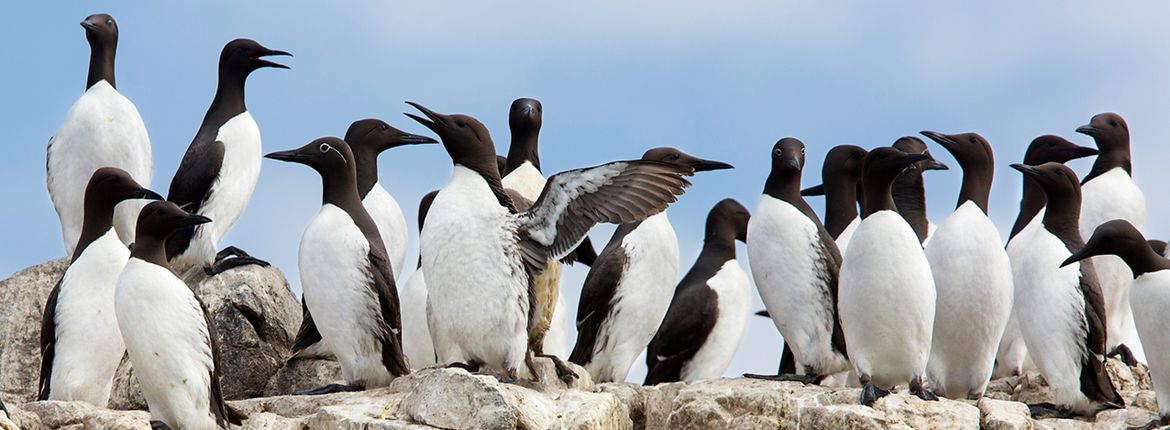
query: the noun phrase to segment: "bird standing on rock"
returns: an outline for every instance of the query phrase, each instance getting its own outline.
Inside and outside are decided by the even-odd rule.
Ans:
[[[312,168],[321,176],[323,185],[322,208],[307,228],[302,238],[298,260],[305,304],[311,314],[325,346],[337,358],[347,385],[329,385],[305,393],[316,394],[387,386],[395,377],[409,373],[410,369],[403,354],[401,339],[401,319],[398,295],[388,257],[376,224],[359,197],[354,155],[346,142],[333,136],[317,139],[298,149],[266,154],[267,158],[303,164]]]
[[[103,167],[116,167],[125,171],[139,184],[149,188],[151,182],[152,154],[147,130],[135,105],[116,89],[115,60],[119,34],[118,23],[109,14],[94,14],[81,21],[91,50],[86,90],[69,110],[63,123],[48,144],[46,158],[47,185],[50,197],[60,219],[63,238],[67,254],[73,255],[83,228],[86,185],[96,170]],[[142,204],[128,200],[115,211],[115,231],[122,243],[127,245],[133,242],[135,221]]]
[[[172,271],[166,259],[165,244],[167,238],[184,227],[211,222],[206,217],[185,212],[172,202],[159,201],[148,204],[142,211],[137,222],[136,241],[127,263],[118,278],[115,296],[115,310],[119,328],[125,341],[127,352],[153,420],[151,427],[192,430],[211,430],[238,423],[246,417],[226,404],[221,390],[216,336],[205,307],[186,284]]]
[[[269,49],[250,39],[236,39],[225,45],[219,59],[218,86],[215,96],[195,137],[186,152],[171,183],[167,199],[193,213],[213,219],[209,224],[185,227],[167,241],[167,258],[180,273],[194,267],[203,267],[207,274],[214,275],[241,265],[257,264],[265,267],[268,263],[250,256],[233,246],[216,253],[219,242],[241,215],[251,196],[259,176],[261,161],[261,142],[259,129],[245,104],[245,84],[248,77],[255,70],[268,67],[288,69],[284,65],[263,59],[270,56],[291,55],[287,52]]]
[[[662,211],[637,222],[619,226],[591,268],[584,282],[576,320],[579,334],[569,360],[589,370],[595,381],[608,382],[625,381],[631,367],[659,329],[668,310],[678,274],[678,240],[666,213]],[[698,172],[733,168],[729,164],[697,158],[672,147],[659,147],[646,151],[641,160],[667,163]]]
[[[617,161],[590,168],[566,171],[550,177],[539,198],[527,211],[519,212],[503,186],[495,162],[495,147],[485,126],[471,116],[441,114],[411,102],[425,117],[407,114],[437,133],[454,164],[452,177],[435,198],[420,238],[420,252],[428,286],[428,321],[439,362],[475,370],[484,367],[502,373],[505,379],[516,380],[522,361],[533,376],[537,375],[528,342],[536,311],[535,280],[549,259],[563,259],[581,242],[588,230],[598,222],[633,223],[664,210],[690,183],[683,177],[693,175],[693,168],[653,161]],[[577,375],[553,355],[559,378],[569,381]]]
[[[740,343],[749,314],[751,283],[735,257],[735,240],[746,242],[748,224],[750,217],[747,209],[733,199],[724,199],[715,205],[708,214],[703,247],[695,264],[678,284],[663,322],[649,345],[646,353],[648,370],[644,385],[683,381],[689,382],[720,377],[724,374]]]
[[[885,388],[909,382],[910,392],[925,400],[937,400],[936,396],[924,387],[927,363],[930,351],[936,302],[936,293],[930,267],[915,231],[895,209],[891,188],[896,178],[915,163],[930,160],[928,155],[921,153],[906,153],[894,148],[873,149],[866,156],[863,169],[864,202],[861,222],[843,259],[840,271],[838,310],[851,362],[863,388],[860,400],[863,405],[869,405],[889,393]]]

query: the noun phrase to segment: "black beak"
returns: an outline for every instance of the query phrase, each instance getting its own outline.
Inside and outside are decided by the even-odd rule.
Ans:
[[[288,150],[286,151],[282,151],[270,153],[265,155],[265,158],[268,158],[276,160],[291,162],[302,163],[307,157],[295,150]]]
[[[191,214],[182,219],[180,223],[186,226],[193,226],[208,223],[212,221],[210,218],[200,215],[195,214]]]
[[[711,160],[700,160],[692,165],[696,172],[707,171],[730,169],[734,168],[733,166],[727,163],[720,162]]]
[[[1082,248],[1062,262],[1060,267],[1065,267],[1071,264],[1081,261],[1085,259],[1090,258],[1097,254],[1087,245],[1082,247]]]
[[[825,195],[824,186],[823,184],[814,186],[801,190],[800,194],[803,196],[821,196]]]
[[[936,164],[941,165],[944,170],[946,169],[946,166],[933,160],[931,157],[925,154],[906,154],[901,161],[908,166],[914,163],[921,161],[929,160]],[[923,170],[930,170],[933,169],[929,166]]]
[[[938,143],[949,151],[952,151],[957,142],[949,136],[941,133],[930,131],[922,131],[919,133]]]
[[[1078,133],[1084,134],[1093,137],[1097,134],[1099,130],[1091,125],[1083,125],[1085,126],[1078,127],[1075,131]]]
[[[930,161],[923,168],[924,171],[929,170],[949,170],[949,167],[945,164],[934,159],[924,154],[919,154],[925,156]]]
[[[426,136],[411,134],[410,133],[398,136],[396,139],[398,145],[430,144],[439,143],[436,139]]]
[[[424,114],[426,119],[410,113],[403,113],[407,116],[411,118],[435,132],[438,133],[440,128],[445,128],[445,121],[440,115],[417,103],[410,101],[406,101],[407,104],[415,108]]]
[[[1009,166],[1014,169],[1029,177],[1038,177],[1040,174],[1038,170],[1031,166],[1026,165],[1018,163],[1014,163]]]
[[[1100,152],[1098,149],[1089,147],[1077,146],[1074,151],[1072,159],[1077,159],[1096,155]]]
[[[148,189],[143,188],[136,193],[135,198],[141,199],[158,200],[164,200],[164,197],[153,191]]]
[[[285,69],[289,69],[289,67],[285,65],[261,58],[257,58],[257,61],[264,67],[278,68]],[[289,52],[277,50],[268,50],[266,53],[259,55],[259,57],[276,56],[293,56]]]
[[[757,312],[753,315],[764,317],[767,318],[771,318],[770,313],[766,310],[762,310]]]
[[[95,24],[91,23],[88,21],[83,20],[79,24],[88,32],[93,32],[98,30],[98,26]]]

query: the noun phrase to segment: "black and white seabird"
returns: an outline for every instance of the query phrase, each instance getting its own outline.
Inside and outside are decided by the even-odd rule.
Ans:
[[[822,169],[822,184],[801,190],[801,196],[825,195],[825,214],[824,227],[842,252],[847,249],[848,243],[860,220],[858,216],[858,204],[860,197],[860,184],[863,160],[867,152],[863,148],[853,145],[839,145],[834,147],[827,153]]]
[[[424,272],[421,266],[422,260],[420,256],[416,269],[408,280],[401,288],[399,294],[401,302],[403,351],[411,365],[415,369],[427,367],[436,364],[435,350],[428,326],[427,319],[427,298],[428,294]],[[421,232],[430,207],[438,191],[430,192],[423,196],[419,203],[418,216],[419,231]]]
[[[748,227],[748,254],[757,289],[775,325],[785,340],[786,350],[794,360],[790,365],[782,358],[781,373],[777,379],[818,383],[827,376],[849,370],[847,351],[838,313],[838,279],[841,256],[833,239],[812,209],[800,194],[800,179],[805,160],[805,146],[800,140],[789,137],[776,142],[771,151],[771,171],[765,183],[763,194]],[[834,178],[826,182],[826,192],[831,186],[835,193],[841,183]],[[847,159],[852,151],[837,151]]]
[[[621,382],[626,380],[631,367],[659,329],[668,310],[678,277],[679,255],[677,236],[664,210],[638,222],[619,226],[592,266],[583,284],[576,320],[578,335],[569,360],[588,370],[596,382]],[[651,149],[644,153],[642,160],[664,162],[698,172],[733,168],[729,164],[697,158],[674,148],[660,147]]]
[[[1102,255],[1114,255],[1122,258],[1135,276],[1130,292],[1130,296],[1134,319],[1139,339],[1146,353],[1159,407],[1159,418],[1138,429],[1153,429],[1170,424],[1170,357],[1166,356],[1170,348],[1170,321],[1165,316],[1166,309],[1170,308],[1170,261],[1149,247],[1141,232],[1126,220],[1119,219],[1102,223],[1083,247],[1062,263],[1066,265],[1091,257]]]
[[[452,179],[435,198],[420,238],[420,252],[428,286],[428,321],[439,362],[474,369],[485,367],[515,379],[522,363],[535,375],[528,339],[535,312],[534,280],[550,258],[561,259],[573,251],[591,227],[600,222],[633,223],[664,210],[690,183],[683,177],[694,174],[692,168],[674,164],[643,160],[610,162],[596,167],[566,171],[550,177],[539,198],[527,211],[517,211],[508,192],[504,189],[495,164],[495,147],[485,126],[471,116],[439,114],[412,102],[427,118],[407,114],[437,133],[454,163]],[[562,380],[577,376],[562,361],[552,356]]]
[[[708,214],[703,247],[696,262],[679,283],[674,293],[667,314],[647,349],[647,374],[644,385],[683,381],[689,382],[720,377],[724,374],[738,347],[746,326],[751,300],[751,283],[736,259],[735,244],[736,240],[746,243],[749,214],[746,208],[733,199],[724,199],[716,204]]]
[[[1033,229],[1025,229],[1025,236],[1017,237],[1024,257],[1015,263],[1015,312],[1030,355],[1055,395],[1055,403],[1032,405],[1033,416],[1051,414],[1062,416],[1072,413],[1091,416],[1101,409],[1122,407],[1124,402],[1113,386],[1104,365],[1107,340],[1105,323],[1107,314],[1102,293],[1091,261],[1084,261],[1061,267],[1062,262],[1083,246],[1078,226],[1081,207],[1081,188],[1075,173],[1063,164],[1051,162],[1039,166],[1011,165],[1035,181],[1046,193],[1047,205],[1040,225]]]
[[[919,138],[912,136],[905,136],[897,140],[891,146],[905,153],[926,155],[928,158],[912,165],[895,180],[892,189],[892,195],[897,211],[913,228],[921,243],[925,245],[931,233],[935,231],[936,227],[929,219],[927,214],[925,192],[923,177],[924,172],[930,170],[947,170],[948,166],[934,159],[925,143]]]
[[[896,178],[916,163],[930,160],[930,156],[922,153],[906,153],[894,148],[882,147],[870,151],[865,158],[863,170],[864,201],[861,222],[844,256],[840,271],[838,309],[850,359],[862,385],[861,404],[869,405],[889,392],[881,387],[891,387],[908,382],[912,393],[925,400],[938,399],[924,385],[931,344],[936,301],[936,293],[930,267],[915,231],[897,211],[890,191]]]
[[[1014,238],[1018,236],[1026,236],[1025,229],[1035,228],[1039,225],[1047,201],[1042,188],[1030,178],[1022,176],[1022,193],[1018,215],[1010,232],[1006,250],[1014,268],[1026,256],[1026,252]],[[1018,321],[1013,311],[999,345],[993,378],[1020,375],[1024,370],[1036,367],[1028,356],[1026,344],[1019,329]],[[1024,165],[1039,165],[1049,162],[1064,163],[1068,161],[1097,154],[1097,149],[1079,146],[1061,137],[1053,135],[1042,135],[1033,140],[1025,151]],[[1013,270],[1013,279],[1017,276]]]
[[[982,397],[990,380],[999,344],[1012,312],[1013,295],[1012,268],[998,230],[987,215],[994,173],[994,155],[990,144],[978,133],[945,134],[925,130],[922,134],[942,146],[954,156],[962,171],[962,183],[955,211],[942,223],[924,248],[936,288],[936,307],[927,376],[933,391],[948,398],[977,400]]]
[[[116,167],[125,171],[138,183],[150,187],[152,171],[152,154],[147,130],[135,105],[115,89],[115,57],[119,33],[117,22],[109,14],[94,14],[81,21],[91,50],[86,90],[70,109],[56,134],[49,140],[46,159],[48,191],[61,222],[62,236],[68,256],[74,254],[84,224],[84,205],[86,185],[96,170],[103,167]],[[128,201],[117,209],[114,223],[116,232],[123,244],[133,243],[134,223],[142,204],[135,201]]]
[[[318,172],[323,182],[322,208],[306,229],[301,241],[298,261],[305,305],[311,314],[323,344],[338,360],[346,386],[332,385],[307,392],[313,394],[387,386],[395,377],[409,373],[409,367],[402,352],[400,307],[392,269],[376,223],[364,206],[358,192],[355,158],[346,142],[333,136],[317,139],[298,149],[266,154],[266,158],[303,164]]]
[[[438,143],[436,139],[401,131],[378,119],[364,119],[352,123],[347,132],[344,139],[353,151],[356,162],[359,197],[375,222],[381,235],[393,268],[394,278],[398,280],[402,269],[405,265],[408,245],[408,236],[406,220],[398,203],[385,189],[379,180],[377,161],[379,154],[386,150],[406,145]]]
[[[248,77],[256,69],[268,67],[287,69],[289,67],[267,60],[263,57],[292,54],[266,48],[251,39],[235,39],[225,46],[219,59],[218,86],[215,96],[194,139],[188,148],[171,183],[167,198],[189,211],[212,219],[212,223],[196,226],[189,226],[170,237],[167,243],[167,256],[172,265],[182,273],[193,267],[204,267],[210,276],[240,265],[268,263],[252,257],[235,247],[229,247],[217,254],[217,245],[239,217],[250,199],[259,175],[261,164],[261,140],[259,128],[245,105],[245,84]]]
[[[202,303],[170,267],[166,257],[165,244],[168,237],[183,228],[209,222],[206,217],[185,212],[172,202],[159,201],[148,204],[142,211],[137,222],[136,240],[127,263],[116,281],[115,310],[117,319],[135,375],[139,381],[151,415],[153,428],[189,429],[210,430],[240,423],[244,416],[227,405],[222,396],[215,330]]]
[[[40,342],[42,356],[38,400],[82,401],[101,408],[107,405],[115,372],[126,350],[114,310],[115,284],[120,273],[130,257],[130,251],[118,238],[114,228],[115,208],[120,202],[133,199],[163,199],[160,195],[141,186],[124,170],[113,167],[103,167],[94,172],[86,188],[85,201],[85,219],[71,263],[49,296],[43,315]]]
[[[1146,199],[1133,179],[1130,146],[1130,134],[1125,120],[1117,113],[1103,113],[1094,116],[1088,125],[1077,128],[1077,132],[1091,136],[1096,143],[1099,153],[1090,171],[1082,181],[1083,206],[1081,211],[1080,230],[1082,237],[1090,236],[1097,226],[1114,219],[1125,219],[1139,229],[1143,229],[1147,216]],[[1103,255],[1092,259],[1103,292],[1107,314],[1108,348],[1111,355],[1120,355],[1127,364],[1134,365],[1136,361],[1126,344],[1131,331],[1132,320],[1128,290],[1133,278],[1132,273],[1120,258],[1110,255]]]
[[[500,173],[504,187],[516,193],[529,202],[537,200],[546,183],[542,173],[539,155],[539,134],[542,124],[543,107],[537,99],[520,98],[513,101],[509,113],[509,123],[511,138],[508,154]],[[529,341],[537,354],[546,353],[564,357],[567,341],[565,330],[564,314],[566,307],[559,291],[562,268],[562,262],[550,260],[545,269],[535,280],[537,299],[536,321],[531,331]],[[592,246],[587,236],[577,251],[570,256],[571,261],[578,253],[593,254]],[[519,201],[514,201],[522,207],[526,204]],[[521,211],[527,208],[518,207]]]

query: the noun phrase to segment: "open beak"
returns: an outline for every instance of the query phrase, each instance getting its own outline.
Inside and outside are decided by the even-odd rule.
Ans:
[[[417,115],[409,113],[403,113],[407,116],[411,118],[435,132],[438,133],[440,129],[446,127],[446,122],[442,115],[438,114],[423,106],[415,102],[407,101],[406,103],[415,108],[424,114],[426,118],[421,117]]]
[[[256,60],[261,63],[263,67],[268,67],[285,69],[289,69],[288,66],[265,59],[259,58]],[[269,50],[267,52],[258,56],[258,57],[279,56],[293,56],[289,52],[277,50]]]
[[[288,150],[284,151],[275,152],[264,155],[268,158],[276,160],[291,162],[302,163],[306,157],[296,150]]]
[[[139,199],[160,200],[164,200],[164,197],[153,191],[148,189],[143,188],[138,191],[135,197]]]
[[[210,218],[200,215],[195,214],[191,214],[184,218],[181,222],[182,225],[188,226],[192,226],[209,223],[212,221]]]
[[[731,164],[725,163],[717,161],[700,159],[699,161],[693,164],[693,167],[696,172],[704,171],[708,171],[730,169],[734,168]]]
[[[821,196],[825,195],[824,186],[825,185],[821,184],[804,189],[800,191],[801,196]]]
[[[1078,133],[1084,134],[1093,137],[1097,134],[1099,130],[1091,125],[1083,125],[1085,126],[1078,127],[1075,131]]]
[[[1009,166],[1018,171],[1019,171],[1026,176],[1035,178],[1039,176],[1039,171],[1034,167],[1018,163],[1014,163]]]

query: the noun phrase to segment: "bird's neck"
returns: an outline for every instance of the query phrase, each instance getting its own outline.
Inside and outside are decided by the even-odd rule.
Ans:
[[[529,162],[540,172],[540,168],[538,139],[539,135],[538,132],[527,130],[514,130],[512,134],[506,165],[506,171],[501,173],[501,175],[507,175],[521,166],[525,161]]]
[[[1020,203],[1020,211],[1014,223],[1010,234],[1009,239],[1014,237],[1028,225],[1045,206],[1047,199],[1042,188],[1031,179],[1024,176],[1022,196]]]
[[[798,200],[804,202],[800,194],[800,172],[795,170],[779,170],[773,169],[765,182],[764,193],[774,198],[793,204]]]
[[[1132,168],[1129,138],[1127,136],[1117,142],[1112,142],[1108,145],[1097,145],[1101,149],[1090,171],[1086,176],[1082,183],[1101,175],[1115,168],[1121,167],[1128,174],[1132,176]]]
[[[898,209],[892,196],[893,181],[868,180],[863,182],[863,191],[865,202],[863,206],[862,217],[863,219],[875,213],[886,210],[897,211]]]
[[[842,183],[835,183],[825,182],[826,211],[825,218],[825,226],[832,237],[837,238],[851,222],[858,216],[857,203],[857,188],[854,182]]]
[[[960,207],[965,203],[969,201],[973,202],[982,210],[985,215],[988,213],[989,199],[991,188],[991,179],[994,173],[992,166],[981,164],[965,167],[964,168],[962,183],[956,208]]]
[[[245,86],[247,75],[242,75],[238,73],[229,73],[221,70],[215,95],[204,120],[204,126],[212,122],[219,124],[247,110],[245,102]]]
[[[361,147],[357,147],[352,149],[356,164],[356,184],[359,197],[364,199],[372,189],[378,182],[378,168],[377,161],[378,153],[374,150]]]
[[[1081,206],[1081,195],[1077,191],[1068,195],[1048,196],[1047,206],[1043,220],[1043,224],[1045,228],[1061,237],[1068,236],[1076,236],[1080,240],[1079,225]],[[1083,243],[1077,245],[1079,248]]]
[[[99,82],[104,80],[112,87],[116,89],[115,74],[115,69],[116,43],[110,44],[98,42],[91,45],[91,52],[86,89],[91,88]]]
[[[322,174],[323,186],[323,191],[322,204],[330,204],[345,209],[352,208],[363,205],[357,191],[357,185],[356,174],[351,171],[346,174]]]
[[[80,237],[74,251],[72,258],[73,262],[77,260],[85,249],[92,243],[110,231],[113,227],[114,208],[110,207],[91,207],[91,209],[87,209],[84,218]]]
[[[170,269],[166,256],[165,241],[148,235],[137,235],[131,250],[131,257],[140,259],[159,266]]]
[[[925,192],[921,170],[909,170],[895,178],[890,191],[891,197],[897,211],[913,229],[921,242],[925,239],[928,233],[929,225],[925,202]],[[868,187],[864,193],[869,194]],[[867,198],[867,207],[869,201]]]
[[[1170,261],[1158,254],[1148,247],[1139,247],[1139,249],[1131,255],[1124,256],[1125,261],[1130,267],[1135,278],[1144,274],[1164,270],[1170,269]]]

